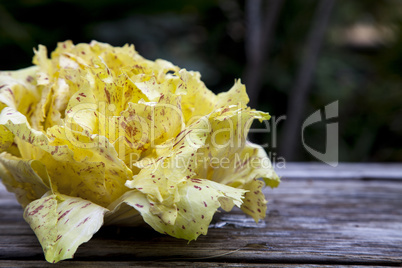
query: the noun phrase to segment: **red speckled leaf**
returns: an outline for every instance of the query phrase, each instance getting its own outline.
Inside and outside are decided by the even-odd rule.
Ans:
[[[24,212],[24,218],[29,224],[38,238],[41,244],[48,262],[57,262],[64,259],[72,258],[79,245],[89,240],[99,229],[102,226],[104,215],[108,210],[91,202],[77,197],[72,197],[60,194],[54,195],[49,192],[43,197],[30,203],[26,208]]]
[[[193,179],[184,181],[177,186],[177,196],[179,200],[174,205],[175,211],[174,216],[162,218],[162,215],[154,209],[157,203],[146,195],[138,191],[134,190],[126,193],[108,208],[118,211],[120,206],[124,203],[128,204],[136,210],[140,212],[145,222],[161,233],[168,234],[175,237],[190,240],[194,240],[201,234],[207,234],[208,227],[211,221],[213,216],[219,207],[229,211],[235,205],[240,207],[242,203],[242,198],[245,192],[243,189],[238,189],[220,184],[208,180],[198,179]]]

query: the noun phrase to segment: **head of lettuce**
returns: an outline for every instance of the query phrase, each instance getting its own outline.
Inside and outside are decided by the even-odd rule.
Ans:
[[[229,91],[216,95],[205,87],[198,72],[190,72],[163,60],[150,61],[140,56],[132,46],[116,47],[97,42],[75,45],[70,41],[59,43],[49,59],[44,45],[34,52],[33,66],[22,70],[0,72],[0,176],[3,183],[15,196],[24,209],[24,217],[40,241],[47,261],[55,262],[72,257],[80,244],[88,241],[103,224],[122,224],[134,226],[144,221],[157,231],[174,237],[192,240],[207,232],[208,226],[218,207],[228,212],[235,204],[257,221],[265,217],[266,201],[261,190],[264,185],[275,187],[280,183],[264,150],[260,146],[247,142],[246,138],[252,119],[267,120],[269,115],[247,107],[248,98],[244,86],[238,80]]]

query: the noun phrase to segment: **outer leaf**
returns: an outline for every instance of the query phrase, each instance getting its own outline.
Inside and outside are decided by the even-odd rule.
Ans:
[[[242,202],[242,197],[246,191],[241,189],[237,189],[207,180],[199,179],[192,179],[183,182],[178,185],[177,193],[180,200],[174,204],[178,213],[173,221],[167,222],[157,213],[154,210],[156,203],[148,198],[145,194],[135,190],[128,192],[122,196],[123,197],[114,203],[108,208],[118,211],[123,203],[128,204],[141,213],[143,220],[160,233],[168,234],[177,238],[181,238],[189,240],[193,240],[202,234],[207,234],[208,227],[211,221],[213,216],[219,207],[221,207],[226,210],[230,210],[235,205],[240,206]]]
[[[2,153],[0,156],[0,176],[8,191],[15,193],[17,200],[24,208],[32,201],[41,197],[51,188],[48,174],[47,173],[46,168],[43,164],[36,160],[21,160],[21,159],[10,155],[6,153]]]
[[[108,210],[91,202],[77,197],[72,197],[60,194],[55,195],[48,192],[45,196],[30,203],[26,208],[24,212],[24,218],[29,224],[34,231],[39,240],[44,251],[46,260],[54,263],[64,259],[72,258],[79,245],[88,241],[99,229],[102,226],[104,215]]]
[[[198,151],[198,156],[202,161],[197,166],[196,173],[201,177],[214,180],[218,182],[226,183],[225,178],[231,177],[235,172],[233,168],[233,158],[240,154],[246,144],[246,140],[248,129],[255,118],[262,119],[269,118],[269,115],[262,115],[258,112],[248,109],[239,108],[237,105],[233,105],[234,106],[219,109],[209,115],[209,122],[210,130],[205,146]],[[227,176],[222,174],[222,173],[227,174]]]
[[[248,190],[245,196],[244,203],[241,208],[247,214],[253,217],[256,222],[260,219],[265,218],[266,206],[266,202],[264,194],[262,192],[262,188],[265,184],[273,188],[278,186],[281,180],[275,172],[271,163],[265,151],[261,146],[247,142],[244,148],[232,154],[228,154],[228,165],[224,168],[216,169],[210,179],[221,183],[243,189]],[[264,182],[256,179],[262,178]]]
[[[231,154],[227,155],[229,162],[226,167],[227,168],[216,169],[212,175],[211,180],[236,187],[240,187],[245,184],[256,178],[263,178],[267,185],[273,188],[279,186],[280,180],[275,172],[271,163],[265,151],[261,146],[248,142],[247,142],[243,148]]]
[[[249,182],[245,184],[242,188],[249,191],[245,195],[244,202],[241,208],[243,212],[253,217],[254,221],[258,223],[259,220],[265,218],[267,206],[266,207],[267,201],[265,200],[265,196],[262,191],[263,185],[264,187],[264,182],[254,179]]]

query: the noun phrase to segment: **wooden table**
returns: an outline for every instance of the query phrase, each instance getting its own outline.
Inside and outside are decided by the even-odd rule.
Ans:
[[[215,217],[207,235],[189,243],[185,241],[162,235],[146,227],[129,228],[103,227],[90,241],[79,248],[74,259],[61,262],[57,267],[122,267],[126,266],[141,267],[259,267],[263,266],[281,267],[318,267],[351,265],[386,266],[402,266],[402,164],[340,164],[336,169],[322,164],[288,163],[286,169],[279,169],[278,173],[284,177],[279,188],[265,191],[269,204],[266,220],[256,224],[238,210],[227,213],[220,213]],[[45,262],[41,248],[34,234],[22,218],[22,210],[12,195],[1,186],[0,191],[0,267],[40,267],[55,266]]]

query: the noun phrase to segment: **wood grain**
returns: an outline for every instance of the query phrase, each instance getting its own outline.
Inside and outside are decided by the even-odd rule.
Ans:
[[[337,177],[335,172],[329,170],[333,176],[316,177],[312,179],[301,177],[284,178],[279,188],[272,190],[266,188],[265,193],[270,203],[266,219],[257,224],[237,209],[229,213],[218,213],[210,227],[208,235],[199,237],[197,241],[188,242],[160,234],[145,226],[133,228],[109,226],[101,229],[90,241],[79,248],[74,259],[61,262],[58,267],[104,267],[108,266],[159,267],[259,267],[263,264],[275,267],[282,266],[296,267],[338,265],[402,266],[402,180],[395,177],[388,179],[372,177],[368,179],[363,176]],[[22,218],[22,210],[11,194],[0,187],[0,267],[51,267],[44,260],[42,250],[34,234]]]

